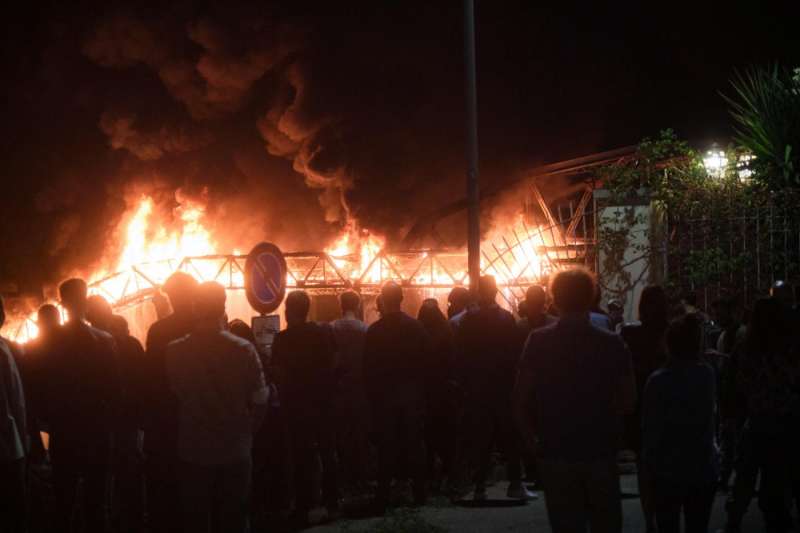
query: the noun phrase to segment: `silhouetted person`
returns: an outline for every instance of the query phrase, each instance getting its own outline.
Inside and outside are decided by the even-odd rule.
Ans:
[[[187,273],[177,272],[168,277],[163,289],[169,298],[173,313],[155,322],[147,333],[143,407],[145,468],[147,499],[147,511],[151,528],[155,533],[180,531],[179,468],[177,449],[177,437],[179,419],[177,400],[168,382],[165,364],[165,351],[168,344],[191,333],[194,327],[193,305],[197,281]]]
[[[228,323],[228,330],[234,335],[238,337],[248,341],[255,345],[256,341],[251,327],[244,322],[243,320],[239,319],[234,319]]]
[[[178,455],[181,463],[180,490],[183,513],[183,532],[243,532],[247,530],[247,511],[251,484],[253,436],[263,419],[267,407],[268,395],[260,360],[253,344],[226,331],[225,311],[226,295],[224,287],[215,282],[204,282],[194,290],[194,325],[190,334],[169,344],[166,349],[166,367],[169,383],[178,400],[179,412]]]
[[[113,315],[112,307],[104,297],[100,295],[92,295],[87,298],[87,305],[86,320],[94,327],[110,333],[111,327],[111,319]]]
[[[70,279],[61,284],[59,289],[62,306],[67,310],[68,320],[58,333],[56,348],[46,363],[46,374],[43,387],[46,391],[41,412],[50,428],[50,441],[49,452],[51,457],[56,508],[55,523],[58,528],[69,531],[78,489],[78,480],[83,478],[84,512],[87,531],[101,532],[105,530],[108,510],[107,484],[109,475],[111,443],[119,397],[119,382],[116,345],[111,335],[86,323],[87,299],[87,285],[82,279]]]
[[[746,332],[746,328],[741,322],[738,302],[732,297],[718,299],[712,305],[713,318],[721,329],[714,348],[706,350],[705,355],[713,360],[718,370],[718,394],[720,423],[719,434],[719,442],[721,450],[721,457],[719,485],[722,490],[727,490],[733,471],[736,452],[736,446],[746,419],[746,408],[736,390],[737,380]]]
[[[615,299],[613,299],[608,302],[608,316],[612,326],[612,330],[618,332],[624,322],[624,307],[623,303]]]
[[[669,358],[665,366],[652,374],[646,384],[642,406],[643,457],[642,466],[647,471],[652,489],[652,499],[659,533],[680,533],[682,512],[687,533],[707,533],[713,501],[715,497],[718,465],[715,446],[715,422],[716,380],[714,370],[701,360],[702,325],[696,315],[687,315],[671,323],[666,335]]]
[[[425,473],[424,416],[427,336],[421,323],[400,310],[403,297],[402,287],[391,281],[383,286],[381,295],[384,312],[382,318],[371,325],[367,331],[364,356],[364,384],[371,411],[378,453],[378,488],[376,496],[377,508],[384,508],[389,502],[389,491],[393,475],[399,480],[411,478],[415,502],[422,505],[426,498]],[[398,471],[397,465],[405,466],[405,471]]]
[[[477,464],[474,496],[476,500],[486,500],[486,483],[489,472],[491,456],[495,443],[499,444],[506,457],[509,485],[507,493],[510,498],[531,499],[536,497],[524,488],[521,481],[522,455],[520,437],[514,424],[511,406],[511,393],[521,349],[520,336],[513,315],[496,304],[497,290],[495,279],[490,276],[482,276],[479,281],[479,306],[469,309],[464,313],[456,332],[459,352],[456,364],[459,377],[465,393],[465,419],[467,439],[464,445],[466,456]]]
[[[25,512],[26,508],[25,491],[26,458],[28,443],[28,433],[26,425],[26,412],[25,395],[21,378],[10,349],[4,340],[0,338],[0,423],[2,427],[0,431],[0,523],[5,531],[12,533],[22,533],[25,528]],[[5,321],[5,312],[2,297],[0,297],[0,328]]]
[[[526,296],[520,307],[520,312],[521,318],[517,321],[517,325],[522,335],[524,342],[530,332],[536,329],[550,325],[556,322],[557,318],[547,312],[546,308],[547,300],[546,293],[543,287],[536,285],[532,285],[526,291]]]
[[[339,295],[342,317],[332,322],[331,326],[336,348],[337,389],[335,398],[338,452],[349,482],[358,485],[365,483],[367,474],[366,469],[369,452],[367,433],[369,426],[368,411],[363,380],[363,361],[364,347],[367,325],[359,318],[361,314],[361,299],[357,293],[349,291]]]
[[[592,308],[590,312],[590,321],[596,326],[609,331],[615,331],[610,318],[606,312],[601,307],[602,294],[599,287],[597,287]]]
[[[37,336],[25,345],[24,356],[18,366],[25,387],[28,430],[31,441],[30,453],[28,460],[29,464],[43,462],[46,458],[46,452],[41,436],[42,426],[40,422],[42,405],[42,395],[48,392],[43,387],[42,378],[45,367],[57,345],[57,335],[61,327],[60,322],[61,318],[58,308],[51,304],[44,304],[37,311],[37,324],[38,332]]]
[[[307,522],[309,510],[313,507],[313,470],[316,463],[316,448],[319,452],[323,469],[323,500],[330,513],[338,512],[338,491],[334,425],[333,416],[335,347],[330,328],[307,320],[311,298],[303,291],[292,291],[287,297],[285,303],[285,313],[287,328],[276,335],[272,348],[273,364],[276,370],[282,406],[285,410],[289,429],[294,461],[295,519],[299,526]]]
[[[140,342],[130,334],[127,320],[123,316],[113,314],[102,319],[115,340],[119,352],[118,363],[120,371],[121,394],[117,420],[115,425],[114,504],[112,510],[117,529],[121,531],[139,531],[142,527],[144,515],[144,490],[143,453],[142,448],[144,423],[142,404],[145,395],[146,363],[145,352]]]
[[[558,323],[532,332],[522,358],[514,398],[515,414],[526,444],[539,455],[539,473],[543,486],[550,525],[554,533],[571,532],[620,532],[622,527],[622,513],[616,460],[622,417],[635,409],[636,388],[630,355],[620,336],[592,325],[589,316],[595,292],[594,276],[581,269],[557,272],[551,283],[551,293],[560,316]]]
[[[471,299],[468,288],[459,286],[453,288],[450,292],[448,296],[447,319],[451,319],[465,310],[469,304]]]
[[[461,406],[460,389],[456,386],[454,369],[455,361],[455,339],[447,319],[441,311],[436,299],[431,298],[423,301],[417,317],[426,330],[429,340],[429,348],[426,356],[428,360],[428,370],[426,378],[426,415],[425,428],[429,479],[433,479],[436,456],[442,461],[443,476],[452,484],[455,480],[456,455]]]
[[[797,455],[800,443],[800,364],[792,321],[782,300],[774,298],[756,300],[746,337],[744,353],[740,362],[738,389],[746,405],[747,421],[742,431],[733,490],[727,506],[729,531],[738,531],[741,521],[754,492],[757,476],[760,469],[759,505],[763,514],[766,532],[784,532],[790,530],[792,523],[789,503],[793,495],[796,500],[800,486],[800,460]]]
[[[642,467],[641,458],[642,449],[641,432],[642,401],[645,386],[649,377],[667,362],[665,336],[668,325],[669,304],[666,293],[661,286],[649,286],[644,288],[640,296],[638,311],[639,323],[627,324],[623,326],[620,332],[631,353],[637,390],[637,400],[635,412],[625,419],[625,445],[637,454],[637,472],[640,500],[645,520],[645,525],[648,532],[655,532],[655,517],[651,494],[651,484],[646,470]]]
[[[527,289],[525,299],[520,303],[519,310],[520,318],[516,321],[520,336],[519,348],[520,354],[531,331],[556,323],[558,318],[549,313],[547,307],[547,296],[544,287],[537,285],[532,285]],[[529,451],[522,449],[525,467],[525,481],[531,483],[538,483],[538,476],[536,472],[536,464],[535,457]]]

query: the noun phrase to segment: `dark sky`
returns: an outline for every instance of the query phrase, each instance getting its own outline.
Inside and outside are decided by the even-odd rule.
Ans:
[[[464,168],[464,119],[462,17],[460,2],[328,2],[326,7],[300,2],[238,4],[230,2],[208,4],[177,1],[166,7],[137,7],[123,3],[37,4],[4,19],[3,68],[7,107],[2,124],[2,200],[0,281],[45,282],[99,261],[114,243],[113,229],[132,199],[145,192],[154,196],[165,213],[171,212],[179,186],[184,197],[202,197],[225,244],[246,247],[265,236],[290,249],[321,247],[346,218],[344,205],[364,225],[395,239],[425,210],[459,199]],[[714,7],[648,3],[546,7],[532,1],[477,1],[478,89],[482,181],[485,186],[515,177],[531,166],[632,144],[669,126],[701,148],[713,140],[725,143],[732,129],[720,91],[727,91],[733,70],[776,61],[800,66],[796,13],[785,4],[747,3]]]

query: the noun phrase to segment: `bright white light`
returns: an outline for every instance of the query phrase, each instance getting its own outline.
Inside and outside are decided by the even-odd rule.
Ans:
[[[703,164],[708,174],[713,177],[718,178],[723,176],[728,164],[728,160],[724,151],[720,150],[709,150],[703,160]]]
[[[753,171],[749,167],[750,163],[756,158],[750,154],[744,154],[739,157],[737,164],[737,168],[739,179],[744,182],[750,179],[753,175]]]

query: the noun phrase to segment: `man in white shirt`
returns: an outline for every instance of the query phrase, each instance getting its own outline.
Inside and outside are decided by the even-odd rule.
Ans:
[[[262,421],[267,408],[268,394],[260,361],[255,348],[251,343],[224,330],[226,290],[214,281],[198,286],[194,305],[196,324],[192,333],[169,344],[166,353],[168,379],[179,403],[178,455],[181,462],[181,498],[183,506],[185,531],[209,531],[209,521],[213,531],[245,532],[247,525],[247,509],[252,473],[251,453],[254,434]]]

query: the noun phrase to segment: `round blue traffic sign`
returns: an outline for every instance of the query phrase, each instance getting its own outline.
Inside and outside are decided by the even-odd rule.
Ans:
[[[285,295],[286,289],[286,274],[287,268],[285,258],[278,247],[271,243],[263,242],[254,247],[247,257],[244,271],[246,295],[249,303],[257,311],[263,314],[270,313],[279,307]]]

